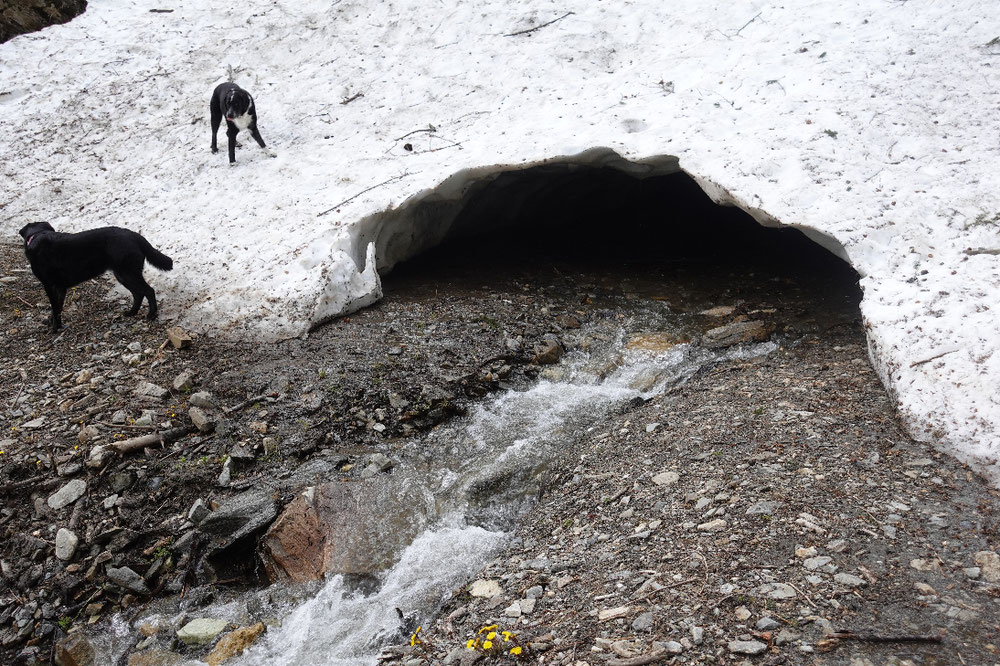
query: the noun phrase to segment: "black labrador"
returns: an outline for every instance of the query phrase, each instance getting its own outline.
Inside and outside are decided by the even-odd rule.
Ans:
[[[157,250],[139,233],[119,227],[106,227],[75,233],[57,233],[48,222],[26,224],[19,232],[24,239],[24,249],[32,270],[44,287],[52,309],[52,332],[62,329],[61,315],[67,289],[111,270],[116,278],[133,296],[133,305],[126,313],[129,317],[137,314],[143,298],[147,299],[149,307],[148,320],[154,320],[157,315],[157,304],[154,289],[144,281],[142,273],[145,260],[159,270],[168,271],[173,267],[172,259]]]

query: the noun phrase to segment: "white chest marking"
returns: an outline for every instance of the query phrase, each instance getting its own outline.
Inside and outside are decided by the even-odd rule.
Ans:
[[[231,122],[235,125],[241,130],[246,130],[252,121],[252,116],[249,113],[233,118]]]

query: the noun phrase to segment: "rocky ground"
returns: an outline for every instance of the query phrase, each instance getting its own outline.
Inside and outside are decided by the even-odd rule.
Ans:
[[[539,371],[538,356],[580,321],[614,320],[636,300],[655,299],[695,312],[721,307],[698,321],[705,331],[723,324],[756,322],[783,345],[766,357],[716,365],[660,397],[627,405],[578,441],[543,482],[544,493],[515,534],[509,548],[454,597],[409,645],[386,651],[385,659],[411,664],[499,659],[505,630],[531,662],[569,664],[726,663],[994,664],[1000,567],[996,541],[996,490],[952,458],[906,438],[868,362],[850,278],[816,281],[775,268],[627,267],[532,259],[513,265],[504,250],[451,265],[438,261],[389,277],[383,302],[297,339],[274,344],[223,341],[200,335],[178,349],[165,334],[170,323],[123,319],[124,300],[108,301],[104,282],[74,289],[61,335],[46,332],[44,294],[27,269],[19,245],[0,245],[0,412],[4,420],[0,444],[0,662],[87,664],[86,633],[104,627],[114,613],[137,617],[153,600],[169,596],[194,609],[228,588],[261,584],[254,551],[261,533],[290,499],[319,476],[354,481],[392,471],[398,442],[451,417],[490,392],[531,382]],[[135,633],[120,663],[166,664],[206,653],[211,645],[188,647],[173,638],[180,626]],[[484,653],[481,628],[495,624],[498,634]]]

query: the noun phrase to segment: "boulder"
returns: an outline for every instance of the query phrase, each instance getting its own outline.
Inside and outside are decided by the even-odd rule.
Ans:
[[[95,662],[96,654],[94,648],[85,637],[79,634],[74,634],[58,642],[55,647],[53,662],[58,666],[92,666]]]
[[[419,495],[403,487],[391,476],[380,476],[357,482],[331,482],[309,488],[289,504],[264,537],[260,550],[265,569],[271,581],[291,581],[322,580],[327,574],[372,574],[390,566],[395,558],[420,530],[424,520],[419,509],[425,504]]]
[[[204,659],[209,666],[219,666],[231,658],[242,654],[264,632],[265,628],[263,623],[258,622],[257,624],[238,628],[222,637],[214,648]]]
[[[228,621],[223,619],[207,618],[197,618],[190,621],[177,631],[177,638],[186,645],[204,645],[209,643],[215,639],[228,626]]]

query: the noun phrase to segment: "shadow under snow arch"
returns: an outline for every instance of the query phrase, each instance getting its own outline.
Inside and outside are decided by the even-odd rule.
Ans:
[[[848,259],[843,246],[831,236],[799,225],[782,223],[763,211],[741,203],[720,186],[682,171],[677,157],[667,155],[636,161],[626,160],[610,149],[595,148],[580,154],[517,167],[499,165],[458,172],[434,188],[412,196],[400,206],[366,218],[356,226],[354,258],[360,268],[365,266],[367,245],[374,243],[377,271],[384,276],[399,263],[418,256],[442,244],[481,237],[510,242],[511,246],[542,243],[584,253],[627,253],[632,260],[719,258],[733,254],[747,260],[799,254],[814,243],[842,261]]]

